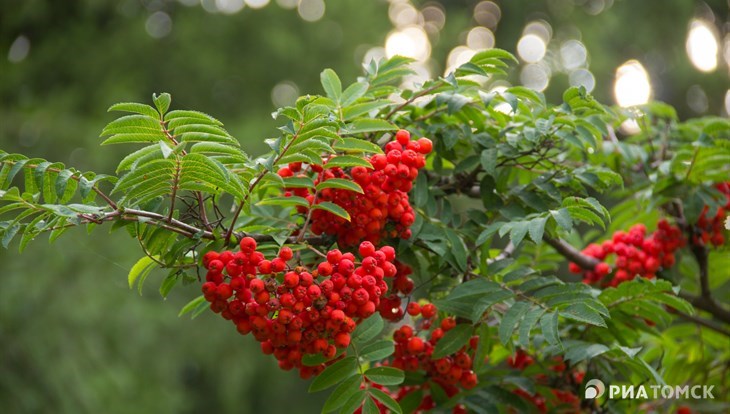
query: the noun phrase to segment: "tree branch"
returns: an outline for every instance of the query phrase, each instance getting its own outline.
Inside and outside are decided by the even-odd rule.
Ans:
[[[582,268],[586,270],[593,270],[596,265],[600,263],[598,259],[585,255],[564,240],[560,239],[555,239],[546,235],[542,238],[559,253],[566,258],[575,263]]]
[[[714,317],[726,323],[730,324],[730,312],[722,307],[711,297],[696,296],[683,292],[679,292],[678,296],[692,304],[696,308],[710,313]]]
[[[710,320],[708,320],[684,313],[677,310],[670,310],[670,312],[675,314],[682,318],[695,324],[700,325],[729,337],[730,337],[730,330],[725,329],[723,326],[717,324]]]

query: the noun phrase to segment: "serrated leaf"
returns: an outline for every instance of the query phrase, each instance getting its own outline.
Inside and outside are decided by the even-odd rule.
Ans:
[[[335,150],[343,152],[362,153],[375,153],[382,154],[383,150],[377,145],[371,142],[361,139],[348,137],[344,137],[340,142],[335,142],[334,147]]]
[[[382,385],[397,385],[402,383],[405,377],[404,371],[393,367],[381,366],[368,369],[365,373],[365,375],[371,382]]]
[[[55,183],[55,188],[56,194],[59,199],[64,197],[68,183],[69,179],[73,176],[73,171],[66,169],[58,173]]]
[[[362,377],[359,373],[351,376],[338,385],[325,402],[321,413],[328,413],[336,410],[343,406],[348,400],[351,397],[359,391],[360,391],[360,385],[362,381]]]
[[[351,124],[349,124],[346,130],[347,134],[355,134],[375,132],[394,131],[398,129],[396,126],[388,121],[381,119],[365,118],[354,119]]]
[[[553,218],[560,227],[567,231],[571,231],[573,227],[573,221],[571,216],[569,212],[566,208],[562,208],[558,210],[550,210],[550,213]]]
[[[355,412],[359,407],[363,405],[363,402],[367,395],[366,390],[357,390],[345,403],[342,407],[340,411],[341,414],[351,414]]]
[[[382,340],[366,345],[361,349],[359,353],[359,357],[367,361],[373,361],[382,360],[388,357],[394,353],[395,347],[393,341],[389,340]]]
[[[328,168],[333,168],[338,167],[342,168],[351,167],[361,166],[369,169],[373,168],[369,161],[359,157],[347,155],[339,155],[329,159],[328,163],[323,167]]]
[[[558,332],[558,313],[546,313],[540,320],[541,330],[543,335],[549,344],[554,346],[559,344],[560,340]]]
[[[580,322],[582,322],[606,328],[606,324],[603,318],[598,311],[590,307],[584,303],[575,303],[561,310],[560,313],[563,317],[571,319]]]
[[[545,226],[547,222],[548,218],[546,215],[545,217],[541,217],[535,218],[529,221],[529,229],[528,227],[530,237],[536,244],[540,244],[542,241]]]
[[[128,274],[128,284],[131,290],[134,286],[135,282],[151,271],[157,264],[151,257],[147,256],[142,256],[133,266]]]
[[[370,388],[368,392],[376,399],[382,403],[390,412],[390,413],[401,414],[403,413],[401,407],[392,397],[381,390],[376,388]]]
[[[342,107],[346,107],[350,105],[363,96],[364,96],[368,89],[369,85],[367,82],[358,82],[352,84],[346,88],[342,95],[340,99],[340,104]]]
[[[445,333],[443,337],[437,343],[431,356],[432,359],[437,359],[456,353],[468,342],[472,335],[474,329],[472,325],[466,324],[459,324]]]
[[[283,188],[307,188],[314,189],[315,187],[314,181],[309,177],[304,176],[302,177],[289,177],[283,178]]]
[[[169,121],[182,118],[190,118],[210,124],[215,125],[222,125],[222,123],[216,119],[209,115],[202,112],[190,110],[174,110],[166,113],[164,117],[165,121]]]
[[[286,207],[291,206],[298,206],[309,207],[310,205],[308,201],[305,198],[297,196],[293,196],[289,197],[272,197],[263,199],[256,204],[261,205],[273,205]]]
[[[507,311],[503,316],[499,326],[499,337],[502,344],[506,345],[510,340],[513,333],[524,316],[530,308],[530,305],[525,302],[515,302]]]
[[[331,69],[328,68],[321,72],[320,76],[320,80],[327,97],[338,103],[342,94],[342,87],[341,82],[339,78],[335,72]]]
[[[316,185],[316,190],[319,191],[329,188],[342,189],[352,191],[358,193],[363,194],[363,190],[361,186],[355,182],[350,180],[343,179],[337,178],[331,178],[323,181]]]
[[[535,307],[528,312],[524,317],[519,327],[519,343],[522,348],[529,348],[529,335],[531,331],[540,319],[546,310],[540,307]]]
[[[124,103],[118,103],[111,106],[108,110],[109,112],[114,111],[119,111],[126,112],[135,113],[148,116],[152,118],[159,118],[159,113],[155,109],[148,105],[137,103],[128,102]]]
[[[153,101],[158,110],[160,114],[164,114],[168,111],[171,101],[171,95],[168,93],[162,93],[159,95],[153,94]]]
[[[384,322],[381,316],[377,313],[367,318],[360,323],[352,334],[352,341],[356,346],[360,346],[368,342],[380,334],[384,327]]]
[[[481,164],[487,174],[494,176],[496,171],[498,151],[496,148],[489,148],[482,151],[480,159]]]
[[[357,372],[358,368],[358,363],[355,357],[351,356],[336,362],[325,369],[311,384],[309,388],[310,393],[324,390],[333,386],[345,380]]]
[[[380,411],[373,399],[369,396],[366,396],[365,400],[362,407],[362,414],[380,414]]]
[[[312,208],[316,210],[324,210],[333,214],[348,221],[352,220],[351,219],[349,213],[343,208],[338,205],[331,202],[322,202],[315,204]]]
[[[206,301],[203,295],[201,295],[189,301],[186,305],[185,304],[178,314],[178,318],[186,314],[191,312],[195,309],[202,303],[206,303]]]

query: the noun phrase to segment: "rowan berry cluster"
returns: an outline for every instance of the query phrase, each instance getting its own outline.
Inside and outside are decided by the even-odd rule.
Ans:
[[[705,246],[709,244],[719,247],[725,243],[724,228],[724,222],[727,212],[730,212],[730,182],[717,183],[715,187],[725,195],[726,199],[726,203],[723,207],[719,207],[714,216],[709,216],[709,207],[705,206],[696,224],[695,228],[696,232],[692,237],[692,243],[696,245],[701,245]]]
[[[592,243],[583,250],[582,254],[601,260],[592,270],[585,270],[575,263],[569,263],[569,270],[574,273],[583,274],[583,282],[591,284],[600,282],[604,286],[616,286],[622,282],[632,280],[637,276],[645,277],[650,279],[655,277],[658,270],[671,267],[675,262],[675,251],[684,246],[685,241],[679,228],[662,219],[658,224],[658,229],[653,233],[646,235],[646,227],[642,224],[633,225],[629,232],[619,231],[615,232],[610,240],[606,240],[601,244]],[[613,269],[610,263],[612,259]]]
[[[531,402],[541,414],[548,412],[548,406],[552,407],[559,408],[565,412],[580,412],[580,400],[574,391],[578,385],[582,384],[586,372],[575,370],[568,370],[562,358],[558,356],[551,361],[548,369],[554,373],[550,376],[544,373],[539,373],[534,376],[536,383],[541,385],[550,387],[550,394],[549,399],[539,393],[532,394],[520,388],[515,389],[513,392]],[[530,366],[534,363],[534,359],[521,349],[518,349],[515,354],[508,358],[507,364],[514,369],[523,370]],[[554,387],[559,383],[566,387],[571,389],[567,390]]]
[[[394,332],[395,349],[393,360],[386,363],[393,367],[412,372],[423,372],[429,380],[422,385],[402,386],[391,395],[398,402],[411,393],[419,390],[423,390],[423,398],[416,412],[423,412],[433,409],[435,405],[430,392],[430,386],[440,386],[450,398],[463,389],[472,389],[478,384],[477,374],[473,371],[473,361],[480,338],[473,336],[467,344],[455,353],[436,359],[432,358],[434,350],[439,341],[450,330],[456,327],[457,323],[453,317],[444,317],[436,327],[425,334],[436,323],[437,309],[435,305],[428,303],[421,305],[415,302],[410,302],[405,311],[412,317],[420,319],[415,327],[408,325],[403,325]],[[466,412],[463,406],[454,407],[454,413]]]
[[[311,165],[308,171],[302,170],[300,162],[282,168],[277,172],[281,177],[300,176],[316,174],[315,184],[335,178],[350,180],[360,185],[363,190],[363,195],[347,189],[329,188],[316,192],[308,188],[287,188],[286,196],[294,195],[306,198],[310,205],[331,202],[343,208],[350,216],[352,220],[348,221],[326,210],[318,209],[311,212],[311,231],[315,234],[327,234],[336,236],[340,247],[353,246],[364,240],[379,244],[383,238],[410,238],[411,232],[409,228],[415,220],[415,214],[409,203],[408,193],[418,175],[419,169],[425,166],[425,157],[432,149],[432,143],[427,137],[411,141],[409,131],[399,130],[395,135],[395,140],[385,145],[385,154],[375,154],[368,159],[371,169],[361,166],[345,168]],[[305,207],[300,207],[299,211],[304,214],[309,210]]]
[[[362,242],[358,248],[362,260],[358,265],[354,254],[332,250],[326,253],[326,260],[309,269],[300,266],[292,267],[293,251],[288,247],[282,247],[276,258],[268,261],[258,249],[254,238],[246,237],[240,241],[240,251],[207,252],[202,260],[207,272],[202,291],[212,310],[236,325],[238,332],[244,335],[251,333],[260,342],[263,353],[274,355],[284,371],[297,368],[304,379],[317,375],[325,368],[325,364],[306,366],[301,363],[304,354],[320,354],[329,359],[335,357],[338,349],[346,348],[350,342],[350,335],[359,323],[375,313],[382,297],[388,289],[385,279],[395,276],[395,250],[388,245],[377,250],[371,242]]]

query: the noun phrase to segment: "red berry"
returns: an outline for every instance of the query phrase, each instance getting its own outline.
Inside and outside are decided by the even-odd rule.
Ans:
[[[279,258],[285,261],[290,261],[293,257],[293,252],[291,248],[285,246],[280,249],[278,256]]]
[[[243,237],[239,243],[241,251],[249,253],[253,252],[256,249],[257,245],[256,240],[251,237]]]
[[[406,130],[401,129],[396,132],[395,137],[397,142],[402,145],[407,145],[410,140],[410,132]]]
[[[419,152],[422,154],[427,154],[431,152],[433,147],[433,144],[431,140],[427,138],[423,137],[418,139],[419,148]]]

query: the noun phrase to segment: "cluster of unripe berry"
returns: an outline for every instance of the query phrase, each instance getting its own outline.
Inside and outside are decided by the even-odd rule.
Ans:
[[[288,247],[282,247],[276,258],[268,261],[258,249],[254,238],[246,237],[240,241],[240,251],[207,252],[202,260],[207,272],[202,291],[212,310],[236,325],[238,332],[244,335],[251,333],[260,342],[263,353],[274,355],[283,370],[298,368],[301,376],[307,378],[319,374],[326,365],[304,366],[301,358],[306,354],[320,354],[329,359],[335,357],[338,349],[346,348],[350,342],[350,335],[359,323],[375,313],[382,297],[389,290],[384,278],[396,276],[395,251],[390,245],[377,250],[371,242],[362,242],[358,248],[362,261],[356,264],[355,255],[334,249],[326,253],[326,259],[311,269],[300,266],[291,267],[294,252]]]
[[[423,389],[423,398],[416,412],[425,412],[436,407],[431,395],[429,382],[441,387],[449,397],[453,396],[464,389],[473,389],[478,383],[477,375],[473,370],[473,360],[479,341],[478,336],[473,336],[467,344],[455,353],[436,359],[432,358],[435,347],[447,332],[456,327],[457,323],[453,317],[444,317],[436,327],[429,331],[436,322],[437,312],[436,306],[430,303],[420,305],[415,302],[410,302],[406,308],[406,312],[412,317],[421,319],[415,326],[403,325],[394,331],[393,337],[395,344],[395,350],[392,361],[386,362],[390,366],[407,371],[424,373],[429,380],[421,385],[410,385],[402,386],[391,394],[398,402],[411,393]],[[463,406],[456,406],[453,413],[466,412]]]
[[[583,274],[583,282],[592,284],[600,282],[605,286],[614,286],[639,276],[651,279],[655,277],[658,270],[671,267],[675,262],[675,251],[685,245],[685,241],[679,228],[663,219],[659,221],[657,230],[647,236],[644,224],[635,224],[628,232],[620,231],[615,232],[611,239],[599,244],[591,243],[581,252],[585,255],[601,260],[592,270],[585,270],[575,263],[569,263],[569,270],[574,273]],[[613,269],[607,260],[615,256],[613,260]],[[605,278],[612,274],[611,279]]]
[[[705,246],[709,244],[719,247],[725,243],[724,228],[724,221],[728,212],[730,212],[730,182],[717,183],[715,187],[723,193],[726,198],[726,204],[722,207],[718,208],[714,216],[710,216],[709,207],[705,206],[695,226],[695,233],[692,237],[692,243],[696,245],[701,245]]]
[[[409,203],[408,193],[418,175],[419,169],[425,166],[425,157],[432,149],[432,143],[427,137],[411,141],[409,131],[399,130],[395,135],[395,140],[385,145],[385,154],[372,155],[368,160],[372,168],[360,166],[344,169],[339,167],[329,168],[315,165],[311,165],[308,171],[303,171],[300,163],[281,168],[278,172],[281,177],[299,176],[315,174],[315,184],[334,178],[344,179],[358,183],[363,190],[363,194],[346,189],[327,188],[317,193],[308,188],[289,188],[285,195],[294,195],[306,198],[311,205],[327,202],[331,202],[343,208],[350,216],[350,222],[325,210],[318,209],[311,212],[311,231],[315,234],[327,234],[336,236],[341,247],[353,246],[364,240],[378,244],[384,238],[410,238],[411,232],[409,228],[415,220],[415,214]],[[299,207],[300,213],[307,213],[307,207]]]
[[[580,400],[573,390],[584,381],[585,372],[576,370],[568,370],[562,358],[558,356],[553,359],[548,367],[558,378],[554,378],[544,373],[539,373],[534,376],[537,383],[546,386],[550,386],[550,395],[548,399],[543,395],[539,393],[532,394],[520,388],[515,389],[514,393],[531,402],[537,409],[541,413],[548,413],[548,406],[557,408],[559,412],[580,412]],[[533,358],[526,353],[522,349],[518,349],[515,354],[508,358],[507,363],[512,369],[524,370],[535,362]],[[567,390],[555,387],[558,383],[566,387],[571,388],[571,390]]]

